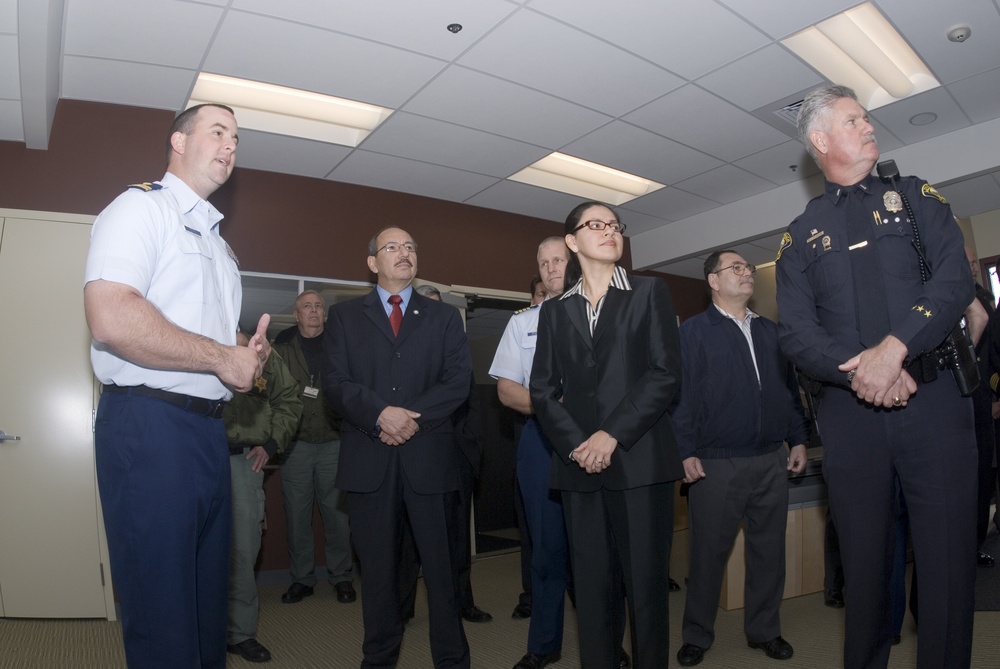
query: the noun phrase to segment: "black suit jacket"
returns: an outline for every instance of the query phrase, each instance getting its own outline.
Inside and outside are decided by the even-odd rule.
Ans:
[[[372,492],[380,488],[392,449],[399,449],[402,467],[409,482],[419,494],[432,494],[458,490],[459,482],[456,465],[452,415],[468,397],[471,378],[471,359],[459,311],[455,307],[412,293],[398,336],[394,336],[376,289],[366,296],[330,307],[327,323],[328,364],[323,384],[325,394],[336,411],[343,417],[339,468],[336,483],[341,490],[360,493]],[[376,422],[385,406],[397,406],[421,413],[418,432],[402,446],[388,446],[376,434]]]
[[[544,431],[555,449],[550,486],[560,490],[587,492],[605,488],[619,490],[683,479],[683,468],[666,410],[681,387],[680,357],[676,317],[668,289],[661,279],[630,276],[631,291],[609,288],[593,337],[590,333],[584,299],[576,295],[544,302],[541,309],[530,387],[533,406]],[[590,475],[569,458],[569,453],[602,428],[620,443],[611,457],[611,465],[599,474]]]

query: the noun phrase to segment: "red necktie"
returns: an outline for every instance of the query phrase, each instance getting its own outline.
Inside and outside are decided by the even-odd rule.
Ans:
[[[403,316],[400,305],[403,299],[398,295],[390,295],[388,301],[392,306],[392,310],[389,317],[389,321],[393,331],[394,335],[398,335],[399,330],[402,322]]]

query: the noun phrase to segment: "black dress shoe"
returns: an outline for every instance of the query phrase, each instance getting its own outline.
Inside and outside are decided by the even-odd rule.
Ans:
[[[492,615],[482,610],[477,606],[473,606],[462,610],[462,617],[465,621],[473,623],[484,623],[492,621]]]
[[[977,555],[977,566],[985,568],[991,568],[995,566],[995,561],[993,557],[981,551]]]
[[[530,604],[523,603],[519,603],[514,609],[511,617],[518,620],[530,618],[531,614],[531,608]]]
[[[668,588],[669,592],[676,592],[681,590],[681,587],[678,582],[673,579],[668,577]]]
[[[833,608],[843,608],[845,604],[842,591],[838,590],[825,590],[825,598],[824,602],[826,606]]]
[[[630,669],[631,665],[631,659],[623,647],[620,650],[619,661],[618,665],[619,669]]]
[[[560,654],[556,653],[543,655],[528,652],[524,655],[518,663],[514,665],[513,669],[541,669],[550,663],[557,662],[560,658]]]
[[[767,656],[773,659],[784,660],[791,658],[793,654],[793,649],[791,645],[780,636],[764,642],[758,642],[748,641],[748,646],[751,648],[764,650]]]
[[[227,652],[239,655],[248,661],[257,663],[271,661],[271,655],[269,651],[254,638],[250,638],[237,644],[231,644],[227,645]]]
[[[677,653],[678,663],[682,666],[694,666],[698,664],[703,660],[705,649],[689,643],[684,643]]]
[[[334,585],[337,595],[337,601],[341,603],[351,603],[356,601],[357,597],[355,589],[350,581],[342,581]]]
[[[313,587],[301,584],[295,581],[281,597],[281,602],[288,604],[300,602],[304,597],[312,596],[315,593]]]

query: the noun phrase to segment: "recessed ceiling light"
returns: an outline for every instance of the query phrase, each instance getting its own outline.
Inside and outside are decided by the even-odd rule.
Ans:
[[[921,126],[930,124],[937,120],[937,114],[930,112],[923,112],[915,115],[909,119],[910,124],[917,126]]]
[[[664,185],[621,171],[561,153],[554,152],[509,177],[512,180],[566,193],[614,205],[619,205],[662,188]]]
[[[186,107],[207,102],[221,103],[234,108],[240,127],[354,147],[391,114],[393,110],[355,101],[270,84],[201,72]]]
[[[783,44],[832,82],[848,86],[855,90],[862,105],[871,110],[934,88],[940,85],[929,69],[879,11],[871,3],[865,3],[782,40]]]

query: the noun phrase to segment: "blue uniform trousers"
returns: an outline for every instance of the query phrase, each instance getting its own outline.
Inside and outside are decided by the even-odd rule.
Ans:
[[[189,412],[158,399],[138,395],[105,393],[101,397],[95,427],[96,465],[110,555],[112,576],[119,597],[126,658],[129,667],[147,669],[225,668],[226,659],[227,591],[231,534],[231,499],[230,460],[223,421]]]
[[[974,605],[977,453],[971,400],[960,397],[951,373],[943,370],[935,381],[920,385],[907,407],[893,410],[875,409],[861,403],[848,388],[827,388],[817,413],[824,443],[823,471],[840,542],[847,591],[844,665],[847,669],[886,667],[892,633],[889,595],[894,545],[896,476],[908,512],[916,573],[920,586],[917,669],[970,666]]]
[[[568,573],[568,555],[566,530],[560,493],[549,489],[549,478],[552,465],[552,450],[536,419],[528,418],[517,449],[517,478],[520,486],[532,549],[531,576],[531,612],[527,648],[530,653],[549,654],[561,652],[563,632],[565,601]]]

